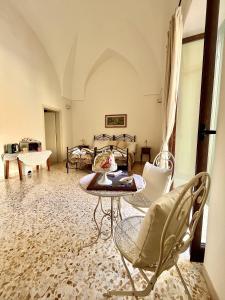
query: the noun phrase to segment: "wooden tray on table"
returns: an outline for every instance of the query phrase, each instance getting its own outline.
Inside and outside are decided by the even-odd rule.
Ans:
[[[121,173],[123,174],[116,176],[112,176],[108,175],[108,178],[112,181],[112,185],[99,185],[98,182],[99,178],[103,175],[100,173],[96,173],[94,177],[89,184],[87,188],[87,190],[97,190],[102,191],[100,190],[109,191],[125,191],[136,192],[137,190],[136,184],[134,178],[131,183],[123,183],[119,181],[121,178],[129,176],[125,173]]]

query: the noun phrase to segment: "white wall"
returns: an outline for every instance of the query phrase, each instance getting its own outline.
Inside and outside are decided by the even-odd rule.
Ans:
[[[0,0],[0,85],[0,153],[3,153],[3,144],[17,142],[24,137],[29,137],[41,140],[44,144],[44,119],[43,106],[61,111],[61,123],[62,145],[63,151],[66,146],[71,144],[71,110],[65,110],[65,104],[71,101],[68,101],[61,98],[59,84],[55,72],[49,59],[35,35],[25,22],[11,6],[9,1],[4,1]],[[0,169],[0,176],[3,176],[3,166],[1,162]]]
[[[225,186],[224,182],[225,174],[225,141],[224,137],[225,127],[225,60],[225,48],[224,50],[224,58],[222,72],[220,104],[216,140],[216,146],[214,166],[212,177],[211,196],[209,207],[208,233],[207,240],[205,258],[204,264],[208,274],[218,295],[220,300],[225,300],[225,267],[225,236],[224,232],[225,226]]]
[[[126,133],[137,136],[137,142],[139,146],[143,145],[146,138],[149,142],[149,145],[153,147],[153,156],[159,151],[161,143],[161,113],[162,105],[156,102],[157,96],[144,96],[142,92],[141,80],[131,65],[119,56],[114,55],[104,61],[95,71],[89,79],[86,89],[86,100],[73,102],[73,123],[74,145],[80,144],[82,137],[90,144],[93,142],[93,136],[100,133],[117,134]],[[127,128],[105,128],[105,114],[120,114],[125,112],[128,118]],[[136,159],[139,160],[139,152]]]

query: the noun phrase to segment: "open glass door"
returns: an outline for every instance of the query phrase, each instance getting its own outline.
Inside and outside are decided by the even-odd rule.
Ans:
[[[212,1],[208,0],[207,5],[205,34],[204,41],[194,41],[184,47],[183,56],[183,68],[181,78],[181,93],[179,99],[177,114],[176,143],[176,157],[175,184],[179,185],[185,182],[196,173],[203,171],[207,171],[211,172],[214,152],[214,138],[210,135],[216,133],[216,127],[219,93],[220,78],[221,72],[219,66],[221,65],[220,54],[222,50],[220,40],[217,44],[218,21],[219,9],[219,0]],[[203,261],[204,255],[206,236],[207,214],[207,207],[205,211],[204,222],[202,217],[197,226],[190,253],[192,261]],[[198,203],[193,211],[198,209]]]
[[[179,99],[177,107],[176,132],[175,147],[176,166],[175,169],[175,185],[178,186],[183,184],[192,178],[195,174],[196,156],[197,148],[198,126],[200,99],[201,86],[202,68],[203,53],[204,41],[203,37],[197,40],[193,37],[188,39],[188,42],[183,42],[182,53],[182,58],[180,82]]]
[[[211,114],[210,128],[214,130],[216,130],[217,126],[217,122],[219,107],[220,92],[221,82],[222,69],[223,57],[224,44],[225,34],[225,21],[220,27],[219,29],[217,42],[217,46],[215,66],[215,72],[214,83],[213,96]],[[210,175],[212,175],[215,150],[216,135],[209,135],[208,157],[207,170]],[[206,239],[208,215],[208,211],[210,203],[210,199],[211,195],[210,194],[204,210],[203,225],[201,241],[201,243],[206,243]]]

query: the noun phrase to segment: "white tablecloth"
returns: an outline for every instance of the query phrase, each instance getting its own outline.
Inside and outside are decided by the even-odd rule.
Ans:
[[[18,153],[8,154],[10,153],[4,153],[6,154],[2,154],[2,159],[5,161],[9,160],[7,161],[13,161],[17,159],[18,155]]]
[[[33,152],[19,153],[18,157],[20,161],[21,161],[26,165],[32,166],[39,165],[46,163],[47,159],[49,158],[52,153],[53,152],[49,150],[45,150],[45,151],[36,152],[36,151]]]

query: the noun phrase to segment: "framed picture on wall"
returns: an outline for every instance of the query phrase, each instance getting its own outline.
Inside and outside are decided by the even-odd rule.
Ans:
[[[108,128],[122,128],[127,127],[127,114],[115,114],[113,115],[105,115],[105,127]]]

